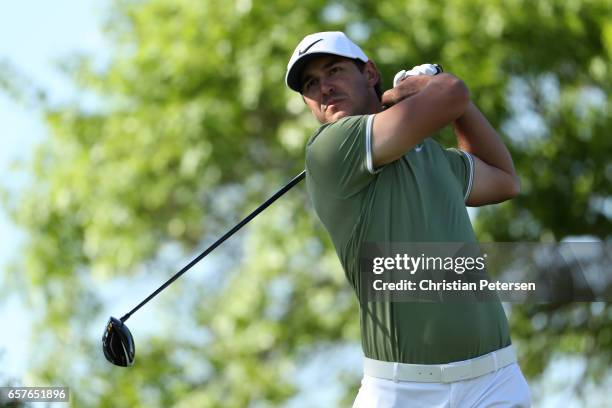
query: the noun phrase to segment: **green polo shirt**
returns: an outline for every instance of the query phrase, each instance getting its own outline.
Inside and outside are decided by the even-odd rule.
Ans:
[[[371,151],[373,115],[347,117],[319,128],[310,139],[306,148],[307,189],[317,215],[329,233],[348,280],[359,298],[360,252],[365,242],[477,242],[465,205],[472,184],[474,168],[471,156],[456,149],[444,149],[431,138],[407,152],[403,157],[379,169],[373,169]],[[427,303],[405,302],[366,301],[359,299],[362,346],[366,357],[379,360],[418,364],[438,364],[470,359],[510,345],[508,322],[500,302]]]

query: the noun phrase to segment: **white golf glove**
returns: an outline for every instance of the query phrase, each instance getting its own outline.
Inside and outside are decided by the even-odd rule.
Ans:
[[[428,75],[432,76],[437,74],[443,71],[441,66],[437,64],[421,64],[423,65],[418,65],[407,71],[403,70],[397,73],[394,78],[393,85],[394,87],[398,85],[402,80],[410,76],[423,75]]]

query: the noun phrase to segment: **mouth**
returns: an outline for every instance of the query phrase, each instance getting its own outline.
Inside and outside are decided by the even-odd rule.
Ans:
[[[331,107],[335,107],[340,103],[342,102],[342,99],[333,99],[324,104],[324,109],[327,110]]]

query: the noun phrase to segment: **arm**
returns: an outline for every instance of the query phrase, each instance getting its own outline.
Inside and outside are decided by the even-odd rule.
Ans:
[[[474,159],[474,183],[466,204],[470,206],[478,206],[501,202],[514,197],[520,192],[520,181],[516,174],[511,156],[498,134],[485,117],[471,101],[466,110],[453,124],[454,130],[461,150],[471,153]]]
[[[469,100],[469,92],[463,81],[452,75],[446,73],[433,76],[417,76],[406,78],[399,86],[388,91],[383,96],[383,104],[391,107],[375,116],[373,124],[373,162],[375,167],[389,163],[398,159],[414,146],[418,144],[433,133],[461,117],[465,113]]]

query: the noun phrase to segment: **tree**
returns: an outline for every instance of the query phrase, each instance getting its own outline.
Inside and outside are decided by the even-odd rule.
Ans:
[[[225,3],[155,0],[115,2],[105,26],[114,47],[109,65],[99,69],[88,57],[74,58],[67,70],[83,90],[97,93],[100,106],[87,110],[75,105],[44,107],[51,138],[39,149],[30,169],[34,179],[9,206],[29,235],[22,270],[36,310],[43,311],[35,331],[43,352],[32,369],[41,381],[71,385],[76,405],[119,406],[216,406],[231,407],[281,405],[298,390],[290,379],[298,364],[321,348],[358,340],[357,307],[329,241],[310,208],[303,186],[295,188],[219,251],[207,270],[178,282],[157,301],[165,311],[139,312],[139,319],[156,322],[156,334],[137,338],[137,366],[126,371],[114,368],[102,360],[97,330],[102,328],[110,296],[101,291],[145,281],[150,289],[178,268],[176,262],[203,247],[303,168],[303,148],[316,124],[298,96],[283,87],[287,59],[303,34],[326,29],[342,29],[360,43],[388,79],[399,69],[429,61],[437,62],[466,81],[476,102],[509,142],[523,183],[523,195],[512,202],[480,210],[476,224],[479,239],[493,241],[559,239],[580,233],[610,239],[611,140],[606,137],[610,122],[612,27],[606,19],[612,7],[605,1],[552,2],[494,2],[458,0],[425,6],[419,1],[303,1],[299,7],[285,1]],[[552,307],[514,306],[511,317],[514,340],[521,343],[523,368],[530,377],[541,373],[554,351],[575,352],[602,362],[596,371],[601,374],[611,361],[612,329],[609,305],[602,310],[575,303]],[[534,329],[533,317],[545,315],[550,324]],[[348,395],[356,392],[356,377],[348,380]],[[578,311],[587,317],[576,322],[569,318]],[[531,130],[520,127],[529,114]],[[453,143],[448,132],[441,139]]]

